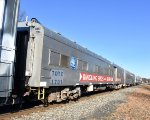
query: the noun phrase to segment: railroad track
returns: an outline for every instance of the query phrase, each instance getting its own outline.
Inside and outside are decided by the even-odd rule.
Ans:
[[[28,103],[24,103],[21,109],[17,108],[16,105],[13,109],[13,106],[6,106],[2,108],[0,108],[0,120],[8,120],[12,117],[18,117],[22,115],[27,115],[34,112],[42,112],[50,108],[54,108],[62,106],[67,105],[66,103],[68,103],[68,102],[72,104],[73,104],[79,101],[83,101],[88,98],[88,99],[93,97],[97,95],[101,95],[110,94],[114,92],[116,92],[116,90],[110,91],[103,90],[101,91],[97,91],[89,93],[84,93],[81,98],[75,101],[66,101],[59,103],[49,104],[49,106],[47,107],[43,107],[43,106],[42,102],[38,101],[33,102],[26,104]]]

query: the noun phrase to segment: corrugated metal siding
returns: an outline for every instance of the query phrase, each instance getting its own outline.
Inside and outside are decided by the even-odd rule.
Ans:
[[[0,95],[1,97],[5,97],[9,96],[10,89],[9,86],[11,78],[12,77],[5,76],[7,77],[4,77],[0,76],[0,85],[1,83],[0,88]]]
[[[15,47],[16,33],[16,29],[18,13],[19,4],[19,0],[1,0],[0,5],[1,3],[0,7],[3,6],[4,8],[1,12],[0,14],[2,14],[0,24],[1,28],[0,29],[0,97],[5,97],[9,96],[9,90],[11,93],[12,88],[13,72],[14,68],[13,67],[14,63],[15,51]]]

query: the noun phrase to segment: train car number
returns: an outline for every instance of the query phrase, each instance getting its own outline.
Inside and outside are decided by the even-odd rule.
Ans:
[[[63,80],[64,74],[63,70],[56,70],[54,69],[50,71],[50,78],[51,76],[50,83],[53,85],[58,85],[63,84]]]
[[[63,83],[63,80],[51,80],[51,84],[55,85],[59,85]]]

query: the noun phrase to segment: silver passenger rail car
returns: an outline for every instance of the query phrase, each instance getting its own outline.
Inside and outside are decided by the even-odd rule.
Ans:
[[[125,79],[124,78],[124,69],[119,66],[115,64],[113,64],[114,68],[114,88],[117,89],[121,88],[121,87],[125,86],[124,83]]]
[[[143,84],[142,83],[142,78],[140,76],[136,76],[135,81],[135,85]]]
[[[81,91],[93,91],[98,89],[99,87],[113,85],[114,83],[114,68],[111,62],[98,55],[97,55],[92,52],[69,40],[61,35],[46,28],[38,23],[36,19],[32,19],[31,22],[19,22],[18,25],[17,39],[16,66],[16,77],[15,86],[16,94],[21,94],[25,97],[27,97],[34,94],[37,98],[37,99],[49,102],[56,101],[61,101],[67,99],[73,99],[78,97],[81,95]]]
[[[135,77],[136,79],[135,74],[132,73],[126,70],[124,72],[125,85],[128,86],[133,86],[135,83]]]

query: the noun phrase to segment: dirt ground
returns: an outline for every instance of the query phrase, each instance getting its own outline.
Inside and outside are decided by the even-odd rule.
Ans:
[[[118,120],[150,120],[150,85],[143,85],[141,86],[140,87],[136,89],[136,91],[128,95],[128,101],[127,103],[123,103],[118,106],[116,111],[110,115],[109,119]]]
[[[104,120],[150,120],[150,85],[138,85],[140,86],[135,86],[133,87],[133,91],[129,93],[121,93],[127,95],[127,102],[119,103],[119,105],[115,106],[114,110],[108,114],[106,114],[105,118],[104,116]],[[7,115],[7,114],[3,116],[0,114],[0,120],[8,120],[12,117],[24,115],[28,115],[28,114],[33,112],[33,111],[37,113],[37,112],[41,112],[49,109],[52,108],[56,109],[58,105],[59,107],[61,104],[57,104],[51,106],[51,104],[48,108],[40,107],[36,107],[32,109],[32,108],[26,111],[21,111],[16,113],[10,114]],[[100,118],[96,117],[95,119],[93,118],[88,118],[87,116],[87,119],[88,120],[100,120],[102,119]],[[62,104],[62,105],[62,106],[66,106],[70,103],[66,104]],[[82,102],[82,98],[84,101],[85,97],[84,99],[82,96],[81,101],[77,101],[80,102]],[[87,98],[90,99],[94,98],[93,97],[92,95],[91,98]],[[94,95],[97,96],[97,94]],[[110,110],[110,109],[111,108],[107,109]],[[117,92],[119,91],[114,91]],[[107,105],[106,108],[108,107]],[[87,120],[85,119],[82,120]],[[106,94],[105,92],[104,94]]]

